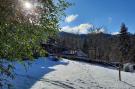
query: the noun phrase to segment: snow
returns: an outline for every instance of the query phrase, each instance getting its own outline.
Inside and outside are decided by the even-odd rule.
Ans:
[[[27,69],[27,73],[23,66],[17,63],[16,64],[16,69],[15,71],[17,75],[15,80],[12,80],[12,82],[15,86],[15,88],[13,89],[135,89],[135,73],[132,73],[122,72],[122,80],[124,80],[120,82],[118,79],[118,71],[116,70],[111,69],[99,66],[86,63],[73,61],[64,59],[60,61],[53,61],[48,58],[39,58],[38,60],[34,61],[34,63]]]

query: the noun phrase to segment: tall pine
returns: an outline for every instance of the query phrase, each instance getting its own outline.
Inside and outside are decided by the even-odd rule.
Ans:
[[[127,33],[128,29],[125,25],[126,24],[122,23],[120,31],[119,39],[120,43],[119,41],[119,47],[121,55],[120,63],[119,68],[119,79],[121,82],[121,72],[122,66],[124,62],[124,60],[127,60],[128,54],[130,47],[130,40],[129,35],[128,31]]]

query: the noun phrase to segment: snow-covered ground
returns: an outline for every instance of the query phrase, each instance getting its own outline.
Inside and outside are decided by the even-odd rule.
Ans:
[[[11,82],[14,84],[15,84],[16,89],[135,89],[135,75],[134,73],[130,73],[122,72],[122,82],[118,81],[118,71],[116,70],[106,68],[99,66],[94,65],[80,62],[72,61],[64,59],[58,62],[52,61],[47,58],[40,58],[33,63],[26,72],[23,66],[19,64],[16,64],[16,70],[15,70],[17,75],[16,79]]]

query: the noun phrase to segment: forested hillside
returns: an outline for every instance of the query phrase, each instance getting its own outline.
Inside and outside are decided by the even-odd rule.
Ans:
[[[84,51],[89,57],[91,59],[98,59],[107,61],[112,62],[119,62],[119,61],[121,58],[121,54],[119,48],[119,35],[114,35],[103,33],[91,33],[84,35],[85,34],[81,35],[75,34],[63,32],[60,32],[60,34],[57,40],[58,40],[59,44],[64,47],[69,49],[74,50],[80,49]],[[129,57],[123,62],[135,62],[135,44],[134,46],[135,40],[135,35],[129,33],[130,41],[130,46],[131,44],[130,50],[127,55]]]

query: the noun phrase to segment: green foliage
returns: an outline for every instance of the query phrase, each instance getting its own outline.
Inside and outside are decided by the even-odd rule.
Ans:
[[[1,60],[4,59],[10,61],[19,60],[21,61],[26,58],[31,59],[33,59],[35,56],[34,56],[36,53],[36,58],[38,56],[46,55],[46,51],[41,48],[40,44],[42,41],[46,41],[48,37],[51,37],[56,35],[60,28],[59,27],[59,22],[64,14],[64,10],[69,6],[71,5],[71,4],[64,0],[38,0],[34,2],[31,0],[25,0],[30,3],[35,3],[33,4],[32,4],[32,8],[30,9],[25,8],[24,3],[25,5],[25,1],[23,0],[0,0],[0,45],[0,58]],[[0,63],[0,73],[9,77],[12,77],[13,69],[14,65],[11,66],[9,63],[7,67],[2,64],[5,62],[1,61]],[[1,81],[0,82],[0,86],[3,86],[2,81],[6,79],[4,79],[0,76]],[[10,88],[10,84],[6,84],[9,86]]]

